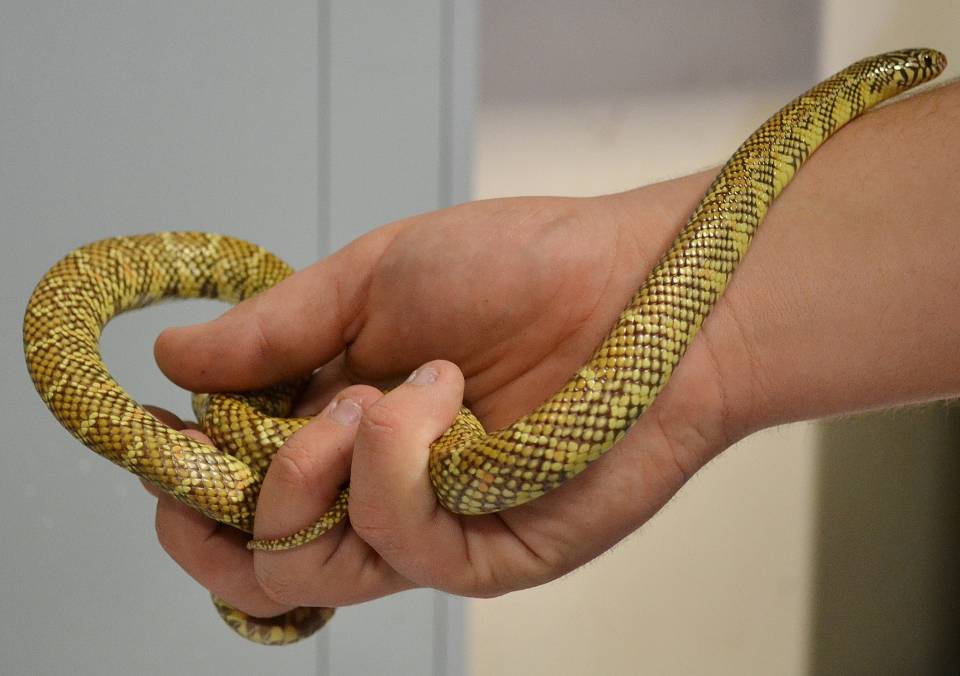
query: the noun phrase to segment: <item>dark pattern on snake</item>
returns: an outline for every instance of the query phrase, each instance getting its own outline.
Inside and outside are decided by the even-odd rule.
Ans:
[[[616,443],[655,399],[726,286],[768,208],[808,156],[835,131],[868,108],[939,74],[947,62],[941,53],[927,49],[909,49],[861,60],[792,101],[751,135],[724,166],[687,223],[588,362],[551,399],[507,428],[488,435],[469,411],[462,409],[453,426],[432,445],[429,472],[440,503],[452,511],[468,514],[492,513],[530,501],[579,473]],[[135,473],[213,519],[250,533],[260,482],[275,450],[306,421],[286,418],[297,390],[290,385],[245,395],[203,395],[195,398],[195,409],[203,427],[220,449],[208,447],[162,425],[128,396],[112,378],[101,360],[98,344],[102,326],[116,314],[169,297],[211,297],[237,302],[270,287],[292,272],[283,262],[255,245],[224,236],[195,233],[161,233],[103,240],[75,250],[54,266],[39,283],[28,304],[23,327],[28,370],[42,398],[67,429],[95,452]],[[298,609],[278,618],[251,618],[216,599],[216,607],[228,624],[243,636],[264,643],[288,643],[313,633],[329,619],[332,609]],[[347,516],[348,492],[344,491],[320,522],[282,539],[250,542],[251,549],[284,549],[307,544]]]

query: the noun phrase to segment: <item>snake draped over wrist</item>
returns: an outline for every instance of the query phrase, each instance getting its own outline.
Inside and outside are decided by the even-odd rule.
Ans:
[[[582,471],[611,448],[654,401],[726,287],[770,205],[813,151],[842,126],[876,104],[938,75],[946,65],[945,56],[931,49],[907,49],[862,59],[790,102],[752,134],[729,159],[673,243],[633,297],[589,360],[547,401],[506,428],[488,433],[468,409],[462,409],[453,425],[430,447],[429,474],[440,505],[459,514],[485,514],[511,508],[539,497]],[[175,232],[111,238],[80,247],[55,264],[39,282],[25,310],[24,339],[27,367],[37,390],[56,418],[87,447],[211,518],[250,534],[260,485],[274,452],[307,421],[288,417],[299,390],[296,383],[243,394],[205,394],[194,396],[194,407],[203,430],[217,446],[207,446],[160,423],[114,381],[100,357],[99,340],[103,326],[117,314],[168,298],[212,297],[237,303],[270,287],[293,273],[285,263],[256,245],[219,234]],[[308,636],[328,622],[333,609],[299,608],[275,618],[253,618],[214,598],[218,613],[242,636],[264,644],[286,644]],[[349,494],[346,488],[319,522],[282,539],[251,541],[252,549],[271,550],[294,548],[317,538],[347,516]]]

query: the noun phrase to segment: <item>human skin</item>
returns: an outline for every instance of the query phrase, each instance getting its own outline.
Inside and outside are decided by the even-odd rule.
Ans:
[[[708,187],[716,169],[618,194],[589,198],[518,198],[475,202],[385,225],[208,324],[166,330],[156,342],[156,361],[171,380],[193,391],[238,390],[268,385],[321,368],[296,411],[316,418],[282,447],[266,475],[257,509],[255,537],[286,536],[319,518],[346,479],[352,484],[348,521],[307,546],[287,552],[248,552],[243,534],[209,520],[165,495],[158,495],[157,532],[164,549],[196,580],[241,610],[263,617],[301,605],[341,606],[424,585],[467,596],[492,596],[552,580],[594,558],[643,524],[705,463],[748,433],[784,422],[958,396],[960,380],[960,85],[953,84],[886,106],[850,124],[816,152],[772,207],[742,264],[658,399],[614,448],[580,475],[531,504],[479,518],[453,515],[438,506],[427,476],[428,445],[449,425],[463,398],[489,429],[509,424],[555,391],[590,355]],[[400,383],[416,368],[423,382],[405,382],[384,395],[375,387]],[[184,424],[161,410],[157,416],[178,428]]]

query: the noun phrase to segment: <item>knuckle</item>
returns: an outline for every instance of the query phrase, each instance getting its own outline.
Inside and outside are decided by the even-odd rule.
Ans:
[[[272,460],[269,470],[272,481],[280,482],[284,487],[292,489],[298,489],[309,485],[315,465],[312,455],[306,447],[296,440],[296,434],[281,447]]]
[[[411,537],[398,525],[396,517],[391,511],[383,509],[376,501],[354,500],[351,495],[350,514],[350,525],[359,538],[365,542],[381,556],[394,562],[407,561],[417,552],[415,546],[411,546]]]
[[[157,539],[161,547],[167,554],[172,556],[176,548],[174,543],[171,538],[169,529],[167,529],[159,514],[155,520],[155,530]]]
[[[658,469],[662,477],[670,483],[679,487],[686,483],[698,469],[698,463],[695,455],[690,452],[688,442],[690,438],[700,436],[690,424],[681,430],[677,430],[672,424],[661,412],[652,418],[665,447],[664,461],[657,464]],[[654,459],[661,456],[652,453]]]
[[[468,598],[485,599],[490,599],[505,595],[513,590],[505,585],[488,583],[484,584],[480,580],[472,579],[459,582],[448,589],[448,592]]]
[[[361,418],[359,425],[359,432],[368,438],[378,441],[385,441],[393,438],[402,425],[402,415],[386,402],[377,402],[366,410]]]
[[[449,580],[445,587],[446,592],[466,597],[485,599],[498,597],[514,589],[509,582],[497,567],[485,561],[480,561],[466,567],[453,579]]]
[[[251,308],[251,314],[253,333],[253,348],[254,356],[259,359],[265,361],[275,358],[278,353],[271,338],[271,331],[267,325],[265,314],[259,311],[259,298],[255,298]]]
[[[472,568],[452,565],[441,557],[423,555],[410,562],[408,577],[420,585],[464,597],[484,599],[497,597],[522,587],[516,585],[516,581],[503,580],[497,575],[485,575]]]
[[[359,537],[373,548],[379,552],[390,551],[394,551],[397,549],[395,536],[386,528],[372,520],[360,520],[355,522],[351,516],[351,525]]]
[[[179,549],[179,541],[177,529],[172,527],[167,516],[167,512],[161,502],[157,507],[154,524],[156,535],[160,545],[167,554],[174,558]]]
[[[349,510],[351,527],[359,537],[377,550],[387,547],[391,549],[396,549],[396,532],[389,518],[378,505],[366,500],[356,499],[352,495]]]
[[[297,572],[282,564],[277,557],[254,557],[254,569],[257,582],[263,592],[270,600],[280,604],[291,606],[298,606],[302,604],[305,590],[310,582]]]

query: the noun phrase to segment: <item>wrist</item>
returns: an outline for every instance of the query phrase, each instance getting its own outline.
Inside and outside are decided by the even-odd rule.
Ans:
[[[677,466],[685,476],[690,476],[713,457],[750,431],[757,399],[761,393],[756,392],[751,374],[751,355],[739,338],[740,323],[732,308],[721,299],[673,372],[670,382],[645,415],[644,436],[652,428],[662,436]],[[637,256],[623,263],[623,277],[629,280],[629,297],[643,282],[661,255],[669,246],[709,187],[719,169],[713,169],[614,195],[604,197],[615,211],[614,218],[625,226],[635,245],[627,250],[645,252],[640,261]]]
[[[960,395],[960,365],[954,343],[960,332],[960,299],[951,291],[960,288],[960,277],[953,259],[960,242],[954,214],[960,212],[955,157],[960,156],[960,85],[952,85],[888,106],[849,124],[814,154],[770,210],[742,264],[649,414],[662,419],[661,426],[693,470],[732,442],[756,430],[779,423]],[[658,253],[665,249],[717,173],[712,170],[613,196],[638,238]],[[642,282],[650,267],[635,264],[636,284]]]
[[[960,395],[960,359],[954,345],[960,330],[960,269],[954,263],[960,240],[954,214],[960,213],[956,159],[960,154],[960,85],[955,84],[902,101],[868,114],[841,130],[812,156],[770,210],[742,264],[675,371],[670,382],[645,417],[654,419],[687,476],[731,443],[759,429],[785,422]],[[716,169],[599,199],[630,239],[621,263],[623,287],[612,290],[627,300],[674,238],[716,174]]]
[[[733,441],[757,429],[792,421],[960,395],[960,366],[955,343],[960,331],[960,274],[954,260],[960,244],[955,215],[960,208],[956,185],[958,174],[955,158],[960,156],[960,85],[955,84],[890,105],[850,123],[813,155],[770,210],[742,264],[688,352],[689,360],[711,362],[695,355],[701,352],[713,359],[727,440]],[[672,189],[699,195],[705,186],[702,174],[676,181]]]

